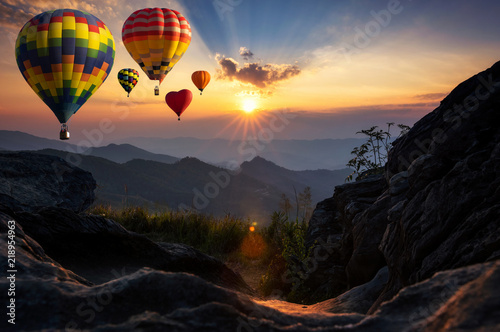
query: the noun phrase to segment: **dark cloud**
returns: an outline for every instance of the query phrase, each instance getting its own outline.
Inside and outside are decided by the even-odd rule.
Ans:
[[[423,94],[414,96],[414,98],[422,100],[441,100],[447,96],[449,94],[447,93],[429,93],[427,94]]]
[[[239,63],[233,59],[222,57],[217,60],[221,68],[217,70],[217,79],[226,79],[231,81],[235,80],[244,83],[248,83],[260,88],[265,88],[275,85],[277,82],[286,80],[298,75],[301,73],[301,69],[297,65],[281,64],[266,64],[262,65],[256,62],[252,63],[246,63],[240,67]]]
[[[7,2],[5,3],[0,3],[0,18],[1,20],[0,27],[7,28],[15,30],[20,30],[27,21],[33,17],[30,13],[26,13],[22,8],[16,8]]]
[[[252,58],[254,54],[247,48],[245,47],[240,47],[240,53],[239,53],[241,57],[243,57],[244,60],[248,60]]]

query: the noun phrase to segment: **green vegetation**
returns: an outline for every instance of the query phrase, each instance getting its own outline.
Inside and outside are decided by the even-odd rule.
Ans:
[[[387,130],[378,129],[378,126],[374,126],[368,129],[359,131],[355,134],[363,134],[367,137],[367,141],[358,147],[354,148],[351,153],[356,155],[345,165],[355,170],[346,179],[346,181],[352,181],[354,174],[358,174],[356,180],[360,179],[361,174],[366,175],[382,173],[387,160],[388,152],[392,146],[390,128],[395,125],[392,122],[387,124]],[[398,138],[404,135],[409,131],[410,127],[399,123],[396,127],[400,128],[400,132],[397,138]]]
[[[130,207],[120,210],[115,210],[110,207],[98,206],[87,211],[91,214],[101,215],[119,223],[127,229],[148,236],[152,241],[165,242],[184,243],[229,263],[230,266],[238,266],[243,267],[243,275],[246,268],[257,270],[256,274],[252,276],[261,293],[265,296],[278,294],[290,301],[301,302],[303,291],[300,265],[308,257],[309,251],[305,244],[305,236],[307,229],[306,219],[290,221],[285,212],[274,212],[271,217],[271,223],[266,227],[260,227],[251,222],[230,216],[221,218],[195,213],[168,211],[150,214],[147,209],[140,207]]]
[[[271,224],[262,232],[265,240],[270,246],[269,250],[273,254],[268,264],[267,271],[262,277],[259,286],[262,295],[267,296],[272,296],[279,295],[292,302],[301,302],[304,295],[302,268],[302,263],[309,255],[309,248],[306,247],[305,240],[308,225],[305,219],[290,221],[284,212],[274,212],[271,218]]]
[[[295,218],[298,219],[309,220],[311,216],[313,211],[312,202],[312,196],[311,187],[307,186],[301,193],[297,194],[295,187],[293,187],[295,195],[295,205],[291,202],[287,195],[283,193],[281,194],[279,208],[289,220],[295,206]]]
[[[168,242],[183,243],[194,247],[208,254],[219,258],[223,258],[227,255],[239,249],[244,238],[248,235],[250,223],[234,217],[228,216],[221,218],[217,218],[203,214],[172,211],[166,211],[159,213],[149,214],[147,209],[140,207],[128,207],[121,210],[115,210],[110,207],[98,206],[90,210],[89,213],[100,215],[118,222],[128,230],[148,236],[152,240],[158,242]]]

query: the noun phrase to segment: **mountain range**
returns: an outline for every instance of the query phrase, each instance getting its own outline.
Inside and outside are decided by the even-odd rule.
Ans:
[[[311,188],[312,204],[332,195],[334,186],[343,183],[350,170],[345,168],[338,170],[309,170],[295,171],[280,166],[259,156],[230,169],[210,164],[193,157],[185,157],[181,159],[168,155],[153,153],[129,144],[110,144],[106,146],[90,148],[78,154],[71,151],[78,151],[79,147],[62,142],[42,138],[19,132],[0,131],[0,149],[9,150],[36,150],[38,153],[57,156],[79,167],[92,173],[98,185],[96,204],[110,205],[116,208],[139,205],[148,207],[153,211],[169,208],[195,209],[209,214],[220,215],[231,214],[265,221],[273,211],[278,210],[283,193],[295,204],[295,196],[309,186]],[[196,142],[196,139],[185,139],[184,142]]]
[[[100,156],[121,163],[137,158],[170,163],[185,157],[194,157],[210,164],[226,167],[234,167],[259,156],[290,170],[310,170],[325,169],[332,170],[345,168],[346,163],[352,157],[350,153],[354,147],[358,146],[364,142],[362,138],[302,140],[273,140],[269,142],[253,141],[230,140],[217,138],[213,139],[203,139],[188,137],[171,138],[143,137],[134,137],[107,142],[108,146],[91,147],[89,142],[74,144],[43,138],[17,131],[0,130],[0,150],[38,150],[48,148],[89,155]]]
[[[217,138],[213,139],[201,139],[189,137],[172,138],[132,137],[112,142],[118,144],[130,144],[157,154],[166,154],[180,158],[187,156],[192,156],[209,163],[218,165],[235,164],[239,165],[244,162],[252,160],[255,156],[259,156],[276,164],[291,170],[306,170],[327,169],[332,170],[345,168],[346,164],[351,157],[350,153],[354,147],[361,145],[364,141],[362,138],[334,139],[298,140],[280,140],[276,139],[269,142],[265,142],[257,140],[252,141],[230,140]]]

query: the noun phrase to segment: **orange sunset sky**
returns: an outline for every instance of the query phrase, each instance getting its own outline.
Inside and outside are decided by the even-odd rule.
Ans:
[[[59,123],[50,110],[30,88],[17,68],[14,52],[16,38],[20,29],[31,17],[44,11],[59,8],[71,8],[84,10],[100,18],[112,32],[116,45],[115,63],[106,81],[69,121],[73,141],[82,139],[84,130],[98,128],[103,119],[111,121],[114,130],[106,135],[105,141],[134,136],[225,138],[243,138],[242,121],[258,126],[264,114],[285,110],[294,114],[293,122],[278,137],[302,139],[354,137],[357,130],[391,121],[410,125],[437,106],[442,98],[462,81],[500,60],[500,30],[498,22],[500,3],[496,1],[332,1],[328,0],[306,1],[223,0],[209,1],[120,1],[116,0],[80,1],[2,0],[0,5],[2,61],[0,100],[0,130],[17,130],[44,137],[58,139]],[[185,55],[163,81],[159,98],[152,93],[156,82],[149,81],[127,52],[121,40],[122,24],[133,11],[145,7],[164,7],[179,10],[192,25],[192,41]],[[185,88],[193,92],[193,100],[180,122],[164,101],[165,93]],[[141,75],[138,85],[128,98],[116,79],[121,68],[136,68]],[[204,69],[211,73],[212,80],[201,97],[191,81],[191,72]]]

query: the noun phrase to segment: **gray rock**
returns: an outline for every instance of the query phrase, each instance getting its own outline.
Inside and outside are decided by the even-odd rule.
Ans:
[[[388,280],[388,267],[384,267],[380,269],[372,280],[364,284],[357,286],[338,296],[332,299],[321,302],[312,306],[319,311],[324,311],[332,313],[355,313],[366,314],[370,308],[377,299],[383,290]]]
[[[403,161],[411,156],[416,146],[423,142],[430,143],[426,151],[412,161],[408,168],[408,180],[410,187],[407,192],[404,206],[398,206],[380,246],[390,270],[391,278],[386,289],[376,303],[380,303],[393,297],[402,287],[422,281],[432,276],[436,272],[486,261],[500,249],[500,156],[498,147],[500,140],[500,78],[500,62],[491,68],[459,85],[443,102],[439,107],[415,124],[406,137],[397,141],[389,156],[386,177],[397,170],[405,169]],[[466,105],[466,98],[471,98],[478,89],[485,91],[484,80],[493,82],[494,89],[486,99],[478,100],[478,107],[463,114],[455,114],[453,105]]]
[[[402,172],[398,173],[391,177],[389,181],[389,194],[393,196],[396,196],[404,192],[408,189],[409,186],[408,181],[408,174],[407,170]]]
[[[379,259],[372,262],[376,263],[371,266],[370,272],[358,280],[347,281],[346,267],[353,254],[354,233],[357,241],[363,237],[358,234],[363,232],[362,225],[355,226],[356,217],[360,215],[374,203],[387,186],[386,182],[382,175],[371,175],[362,180],[336,187],[333,197],[318,203],[309,222],[306,238],[306,245],[312,246],[311,251],[312,255],[308,258],[309,262],[313,262],[314,269],[307,269],[307,277],[304,281],[304,288],[309,289],[307,302],[315,302],[337,296],[348,289],[348,282],[363,283],[372,279],[376,273],[385,264]],[[377,258],[384,258],[376,246],[374,248]],[[360,258],[364,254],[360,252],[356,257]],[[379,236],[383,236],[384,227]],[[352,233],[354,227],[357,231]]]
[[[34,212],[42,207],[52,206],[66,208],[76,212],[82,212],[93,203],[95,196],[94,191],[96,187],[96,183],[91,174],[73,166],[60,158],[28,152],[0,152],[0,203],[13,209],[21,209],[27,211]]]
[[[310,306],[301,305],[275,300],[264,301],[237,291],[221,287],[192,274],[164,272],[149,268],[143,268],[131,274],[117,275],[115,279],[103,284],[91,285],[83,279],[73,274],[42,253],[42,249],[22,231],[22,226],[17,227],[20,242],[25,241],[36,250],[24,245],[17,246],[16,257],[26,266],[40,268],[41,273],[37,275],[34,268],[16,274],[16,330],[31,331],[65,331],[73,329],[95,331],[295,331],[418,331],[453,330],[476,331],[482,328],[493,331],[500,327],[500,318],[497,314],[497,309],[500,305],[497,286],[500,282],[500,261],[490,262],[442,272],[425,281],[403,289],[391,300],[382,304],[373,315],[354,313],[331,313],[343,310],[364,311],[368,304],[367,299],[376,296],[384,282],[384,270],[380,271],[376,279],[332,300]],[[6,238],[0,237],[1,262],[5,262]],[[0,224],[2,233],[10,216],[3,215]],[[7,279],[1,278],[0,288],[5,290],[9,287]]]
[[[46,280],[55,280],[59,282],[70,282],[85,285],[92,285],[91,282],[62,267],[61,265],[46,254],[44,249],[34,240],[25,233],[22,227],[13,216],[15,214],[10,215],[4,211],[0,211],[0,232],[2,235],[0,239],[0,265],[1,271],[13,270],[13,268],[8,266],[9,261],[7,256],[8,252],[8,241],[11,240],[7,237],[9,229],[14,232],[15,245],[13,250],[15,254],[14,268],[19,271],[18,276],[22,276],[23,279],[38,280],[42,282]]]
[[[26,234],[37,241],[44,249],[47,254],[66,268],[84,277],[91,282],[99,284],[115,279],[120,275],[130,274],[144,267],[171,272],[182,272],[193,273],[215,284],[250,294],[255,293],[241,278],[220,261],[189,246],[181,244],[155,243],[144,236],[128,231],[120,225],[111,220],[96,215],[78,215],[69,210],[51,207],[39,210],[38,214],[23,212],[14,215],[17,224],[21,226]]]
[[[322,277],[332,288],[345,289],[369,282],[381,266],[388,265],[390,277],[386,287],[371,309],[371,314],[385,301],[390,300],[403,288],[430,278],[434,273],[444,270],[462,267],[499,258],[500,244],[500,63],[460,84],[443,101],[439,107],[416,123],[406,135],[396,141],[390,152],[384,176],[389,185],[382,184],[367,201],[363,191],[367,184],[351,183],[336,187],[334,197],[324,201],[321,210],[331,212],[318,214],[314,212],[307,243],[314,237],[340,239],[338,249],[326,263],[337,267],[336,274],[341,275],[340,267],[345,266],[346,280],[328,275],[327,265],[318,270],[318,279],[310,278],[319,284]],[[320,284],[317,289],[323,289]]]

